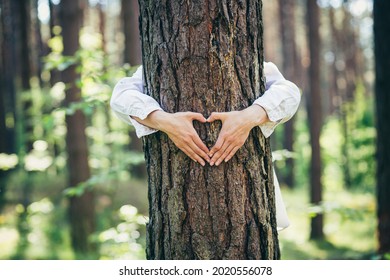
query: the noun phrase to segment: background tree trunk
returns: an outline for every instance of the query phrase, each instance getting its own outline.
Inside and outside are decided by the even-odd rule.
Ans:
[[[388,74],[390,67],[390,39],[388,35],[390,34],[390,20],[389,16],[390,8],[390,1],[374,1],[374,29],[376,73],[376,77],[375,90],[376,94],[377,136],[377,187],[378,209],[377,207],[378,223],[379,251],[380,254],[390,253],[390,149],[389,145],[390,141],[390,132],[389,128],[390,116],[390,82]]]
[[[16,63],[16,55],[15,20],[12,16],[16,10],[14,1],[6,0],[0,0],[1,8],[1,34],[0,32],[1,42],[0,52],[2,65],[0,75],[0,104],[1,108],[0,119],[1,123],[0,127],[1,131],[0,144],[0,153],[8,153],[6,154],[17,153],[18,148],[15,125],[17,120],[16,107],[16,96],[15,81],[16,71],[15,67]],[[10,172],[0,170],[0,213],[5,205],[6,183],[9,173]]]
[[[6,62],[5,53],[5,44],[6,36],[5,30],[6,28],[4,20],[5,14],[3,13],[7,12],[6,6],[3,6],[5,1],[4,0],[0,0],[1,5],[3,10],[0,14],[0,135],[4,135],[8,136],[8,129],[6,124],[7,98],[6,83],[7,83],[5,75],[6,75],[6,69],[5,60]],[[0,170],[0,215],[5,205],[6,182],[7,174],[5,170]],[[7,137],[0,137],[0,153],[9,153],[9,149],[8,144]]]
[[[173,144],[164,133],[158,133],[145,137],[144,147],[149,178],[149,222],[147,226],[147,259],[278,259],[280,255],[276,224],[272,162],[269,141],[264,138],[259,128],[255,128],[244,145],[230,161],[217,167],[202,166],[192,161]],[[240,110],[249,106],[264,91],[262,25],[262,1],[210,1],[206,4],[202,1],[192,1],[181,3],[177,1],[140,1],[141,26],[145,92],[155,98],[166,112],[193,111],[209,116],[213,111]],[[221,123],[206,125],[194,123],[201,138],[210,147],[215,143]]]
[[[311,194],[310,203],[317,204],[322,201],[322,192],[321,175],[322,171],[321,162],[320,141],[320,137],[322,122],[321,97],[320,90],[320,55],[319,16],[319,8],[316,0],[307,0],[307,12],[308,38],[310,53],[309,80],[309,85],[308,104],[307,102],[310,128],[310,139],[312,150],[311,158],[310,175]],[[323,238],[323,214],[319,214],[311,219],[311,230],[310,239]]]
[[[22,90],[26,90],[30,89],[31,68],[30,53],[31,39],[30,41],[31,33],[31,19],[30,12],[31,8],[30,1],[17,0],[18,10],[18,14],[19,14],[18,18],[19,22],[18,21],[20,36],[20,41],[19,39],[20,45],[19,52],[21,62],[20,69],[21,82]]]
[[[88,149],[85,131],[86,125],[86,119],[84,114],[79,110],[72,115],[66,115],[67,134],[66,141],[68,157],[68,167],[70,179],[69,184],[73,186],[85,181],[90,177],[90,169],[88,163]],[[93,247],[88,240],[89,236],[95,231],[94,195],[92,191],[86,190],[81,197],[70,197],[69,214],[71,229],[72,245],[78,257],[82,257],[93,251]],[[79,33],[82,22],[83,14],[83,1],[77,0],[73,1],[62,1],[60,9],[64,49],[63,54],[66,56],[73,56],[79,47]],[[81,94],[80,89],[76,86],[76,82],[80,75],[76,73],[76,64],[64,70],[62,74],[63,80],[67,85],[66,96],[66,105],[81,100]]]
[[[55,26],[61,25],[60,24],[60,20],[59,9],[60,9],[59,5],[54,5],[51,0],[49,2],[50,20],[49,24],[50,28],[50,38],[54,38],[54,37],[59,34],[55,34],[54,30]],[[54,69],[50,71],[50,85],[52,86],[54,85],[61,80],[60,74],[58,70]],[[45,44],[45,51],[46,55],[50,53],[51,51],[46,42]]]
[[[130,64],[131,66],[140,65],[142,60],[141,49],[141,45],[139,31],[139,25],[138,21],[139,17],[139,6],[137,0],[122,0],[122,12],[123,28],[125,39],[124,62]]]
[[[297,59],[295,27],[295,4],[294,0],[279,0],[280,31],[282,41],[283,73],[286,79],[290,80],[296,83],[299,81],[298,73],[302,71],[299,66],[298,59]],[[289,151],[293,151],[294,137],[294,117],[284,125],[284,132],[283,147]],[[290,188],[294,187],[294,158],[286,158],[286,172],[282,178],[284,183]]]
[[[139,6],[137,0],[122,0],[122,14],[123,30],[125,37],[124,59],[124,63],[130,64],[131,66],[140,65],[142,61],[141,43],[140,39],[139,26]],[[130,138],[130,142],[129,149],[135,151],[142,152],[142,146],[143,148],[142,140],[137,137],[135,132],[133,129],[129,134]],[[132,172],[137,178],[147,178],[146,165],[143,161],[142,163],[132,166]]]

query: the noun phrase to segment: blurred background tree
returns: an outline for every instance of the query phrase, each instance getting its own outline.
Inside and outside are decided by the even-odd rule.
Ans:
[[[386,73],[390,66],[390,41],[388,37],[390,30],[390,20],[386,11],[390,10],[390,1],[376,1],[374,4],[374,22],[376,81],[375,85],[376,99],[377,135],[377,162],[378,166],[377,173],[377,184],[378,188],[377,192],[378,210],[377,212],[378,218],[379,253],[385,256],[390,256],[390,173],[389,169],[390,161],[390,155],[389,138],[390,134],[388,121],[390,120],[390,114],[388,109],[390,105],[389,90],[390,92],[390,81]]]
[[[114,258],[135,259],[145,258],[145,225],[148,213],[145,167],[140,143],[132,128],[122,123],[112,115],[108,103],[114,85],[120,78],[131,75],[141,62],[138,28],[138,9],[136,0],[83,0],[71,1],[49,0],[0,0],[0,259],[35,259]],[[385,156],[387,152],[379,146],[387,141],[376,132],[385,130],[387,119],[386,110],[378,109],[388,105],[381,97],[384,87],[377,86],[377,116],[374,105],[374,95],[373,0],[281,0],[277,1],[263,0],[265,58],[278,66],[287,79],[294,81],[302,91],[302,102],[294,120],[278,128],[271,137],[276,170],[281,180],[282,191],[292,225],[279,234],[283,259],[359,259],[388,257],[389,247],[376,237],[385,236],[389,225],[381,213],[388,213],[388,184],[379,180],[389,176]],[[322,234],[310,241],[311,220],[319,220],[322,215]],[[384,14],[390,12],[385,0],[374,1]],[[387,51],[376,52],[376,60],[384,64]],[[315,195],[311,178],[315,178],[317,192],[322,192],[322,196]],[[385,47],[386,36],[379,32],[376,39],[382,39]],[[316,70],[317,82],[313,77],[313,66]],[[310,12],[314,5],[319,14]],[[382,223],[378,224],[376,208]],[[386,70],[381,70],[382,77],[386,77]],[[309,15],[316,23],[306,20]],[[311,105],[314,97],[318,105]],[[378,162],[378,176],[375,171]],[[319,33],[313,37],[311,32]]]

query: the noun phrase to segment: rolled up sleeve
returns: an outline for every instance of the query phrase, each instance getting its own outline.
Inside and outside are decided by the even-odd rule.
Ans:
[[[301,97],[299,88],[293,83],[285,79],[276,66],[272,63],[264,63],[264,68],[266,80],[266,92],[253,103],[262,107],[263,107],[267,114],[270,121],[260,125],[260,127],[265,137],[269,137],[278,125],[291,119],[298,109]]]
[[[158,110],[162,110],[158,102],[151,97],[143,93],[142,66],[140,66],[132,77],[123,78],[118,82],[114,88],[112,96],[110,101],[110,105],[113,111],[118,118],[134,127],[138,138],[157,132],[157,130],[147,127],[136,121],[133,117],[144,119],[152,112]]]

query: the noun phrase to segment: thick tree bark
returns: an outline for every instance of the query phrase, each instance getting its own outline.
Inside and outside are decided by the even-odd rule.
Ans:
[[[320,141],[320,137],[322,122],[321,97],[320,90],[320,57],[319,12],[319,8],[316,0],[307,0],[307,14],[308,36],[308,40],[310,52],[309,80],[309,87],[310,93],[308,96],[308,112],[310,127],[310,139],[312,151],[311,155],[310,178],[311,192],[310,203],[317,204],[322,201],[322,190],[321,175],[322,171],[321,162]],[[313,239],[321,238],[324,236],[323,231],[323,214],[319,214],[311,219],[311,231],[310,238]]]
[[[66,116],[67,134],[66,140],[68,157],[68,169],[70,178],[69,183],[73,186],[85,181],[90,177],[90,169],[88,163],[88,149],[85,131],[86,123],[85,115],[80,111],[76,111],[75,114]],[[95,228],[94,199],[93,191],[87,190],[81,197],[70,197],[69,214],[71,229],[72,245],[78,257],[82,257],[93,251],[93,247],[88,240],[89,236],[94,232]],[[66,56],[73,56],[79,47],[79,33],[82,22],[83,15],[82,0],[73,1],[62,1],[60,8],[64,48],[63,54]],[[76,80],[80,77],[76,72],[76,65],[73,65],[62,72],[63,81],[67,84],[68,88],[66,92],[66,105],[81,100],[81,94],[80,90],[76,85]]]
[[[290,80],[296,82],[299,80],[298,75],[300,69],[297,57],[295,27],[295,4],[294,0],[279,0],[280,31],[282,39],[283,66],[282,68],[285,77]],[[295,119],[294,117],[284,125],[284,139],[283,147],[289,151],[293,151],[294,137],[294,129]],[[286,172],[283,178],[284,183],[290,188],[294,188],[294,159],[289,157],[286,161]]]
[[[216,167],[202,166],[192,161],[172,143],[164,133],[159,132],[145,137],[144,146],[149,178],[149,222],[147,226],[147,259],[278,259],[280,255],[276,225],[272,162],[269,141],[264,138],[259,128],[254,128],[245,144],[229,162]],[[140,6],[145,92],[159,101],[163,109],[168,112],[193,111],[208,116],[214,111],[227,111],[245,109],[264,91],[262,25],[262,1],[151,1],[141,1]],[[216,142],[221,123],[206,125],[195,123],[195,127],[208,148]]]
[[[390,82],[388,73],[390,68],[390,56],[389,52],[390,46],[390,19],[389,15],[390,9],[390,2],[383,0],[374,1],[374,26],[376,74],[375,90],[376,94],[377,137],[377,150],[376,154],[377,160],[377,191],[378,205],[377,210],[378,222],[379,254],[390,253],[390,145],[390,128],[389,124],[390,120]]]

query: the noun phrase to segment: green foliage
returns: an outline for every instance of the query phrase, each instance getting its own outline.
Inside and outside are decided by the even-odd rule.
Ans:
[[[113,86],[119,79],[134,72],[136,68],[126,65],[122,68],[110,62],[102,49],[101,35],[85,28],[80,37],[81,49],[72,57],[62,56],[62,38],[59,34],[48,42],[52,52],[44,59],[45,67],[42,76],[46,82],[50,81],[50,72],[62,71],[74,65],[80,76],[77,85],[81,91],[82,97],[80,101],[64,105],[66,89],[70,86],[60,81],[51,86],[47,83],[42,87],[36,82],[32,83],[32,89],[23,93],[20,106],[21,117],[18,119],[21,133],[21,139],[25,147],[31,142],[32,148],[17,154],[0,154],[0,170],[16,170],[7,179],[7,201],[13,202],[16,207],[8,209],[5,214],[0,216],[0,220],[5,219],[9,230],[4,232],[0,231],[0,239],[4,237],[3,233],[13,235],[13,240],[7,248],[8,255],[0,254],[0,258],[35,258],[64,259],[74,258],[70,244],[66,211],[67,207],[66,198],[73,195],[78,196],[88,189],[94,189],[97,195],[98,233],[96,242],[101,244],[101,258],[119,258],[119,250],[124,258],[142,258],[145,245],[139,245],[144,241],[142,237],[136,236],[142,234],[145,220],[140,214],[126,211],[127,207],[121,208],[119,219],[113,218],[112,211],[121,207],[114,198],[120,182],[127,182],[131,179],[130,167],[144,161],[142,152],[129,150],[129,135],[130,127],[114,117],[109,106],[109,101]],[[87,126],[86,131],[89,149],[89,162],[92,173],[90,178],[76,186],[67,186],[66,126],[65,117],[79,110],[87,116]],[[115,229],[122,241],[106,238],[108,233],[104,233],[109,226]],[[30,205],[25,208],[20,203],[27,189],[32,193]],[[126,247],[125,234],[129,234],[130,247]],[[27,104],[28,111],[25,111],[22,104]],[[0,241],[0,252],[3,245]]]
[[[120,179],[121,173],[125,170],[129,170],[129,166],[133,165],[138,164],[144,161],[143,154],[135,152],[124,152],[124,158],[118,166],[111,167],[106,171],[102,171],[92,176],[86,181],[81,183],[76,186],[68,188],[64,190],[64,194],[68,196],[80,196],[88,189],[90,189],[99,184],[107,183],[111,180],[116,180]]]
[[[18,163],[18,156],[15,154],[10,154],[0,153],[0,170],[6,171],[7,170],[12,169],[16,167]]]
[[[375,206],[375,196],[371,193],[357,192],[351,192],[342,188],[340,184],[338,189],[327,189],[325,194],[324,201],[320,206],[313,206],[308,203],[309,196],[307,190],[303,188],[297,188],[293,190],[287,189],[282,189],[283,198],[286,204],[291,225],[286,229],[279,232],[279,238],[281,246],[282,258],[287,260],[328,259],[371,259],[375,254],[376,244],[374,236],[376,231]],[[310,217],[319,213],[324,213],[324,231],[326,235],[326,240],[314,241],[309,241],[310,225]]]
[[[373,106],[373,98],[365,95],[364,89],[358,84],[355,95],[355,100],[351,102],[343,104],[343,109],[346,114],[347,139],[344,136],[341,120],[335,116],[332,116],[327,119],[322,131],[321,141],[324,169],[324,184],[326,188],[337,188],[339,184],[343,185],[348,188],[373,192],[375,187],[375,170],[376,166],[375,157],[375,134]],[[350,186],[345,186],[345,173],[347,167],[350,174]]]
[[[352,107],[350,111],[351,118],[350,123],[351,128],[350,135],[351,140],[348,148],[351,155],[352,188],[358,188],[373,191],[375,186],[375,172],[376,168],[375,151],[375,143],[376,135],[374,119],[374,101],[372,96],[367,96],[361,83],[358,83],[355,100],[349,105]]]
[[[129,205],[123,205],[119,210],[117,214],[119,218],[119,223],[115,226],[96,234],[93,238],[94,242],[99,244],[101,259],[144,259],[145,257],[144,250],[145,252],[145,225],[148,219],[138,213],[138,209],[133,206]]]

